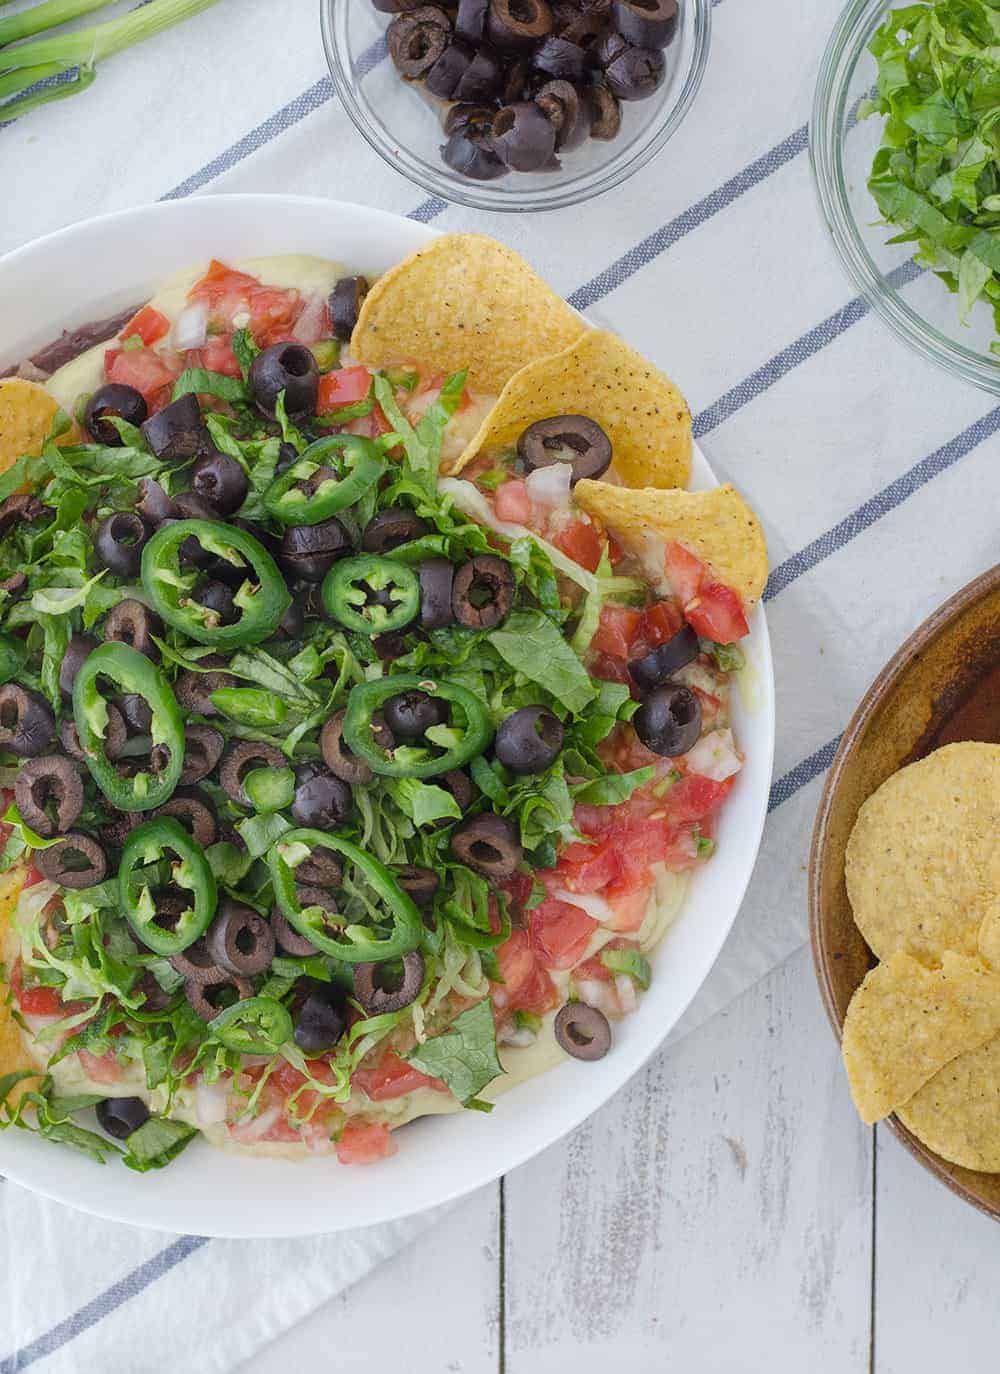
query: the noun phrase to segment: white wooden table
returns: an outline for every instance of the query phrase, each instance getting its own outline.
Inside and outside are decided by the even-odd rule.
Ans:
[[[244,1367],[248,1374],[285,1374],[291,1369],[369,1370],[400,1368],[412,1374],[587,1374],[626,1367],[637,1374],[751,1374],[755,1371],[806,1371],[810,1374],[952,1374],[995,1374],[1000,1365],[996,1278],[1000,1265],[1000,1230],[932,1180],[885,1130],[871,1133],[854,1116],[834,1041],[821,1008],[807,949],[801,950],[724,1012],[666,1053],[565,1142],[458,1206],[441,1225]]]

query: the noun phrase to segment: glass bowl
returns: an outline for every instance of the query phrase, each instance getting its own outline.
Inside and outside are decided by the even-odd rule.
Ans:
[[[667,78],[659,90],[646,101],[622,103],[622,130],[612,142],[589,141],[561,158],[561,170],[548,173],[511,173],[496,182],[482,183],[459,176],[444,164],[439,151],[444,140],[439,119],[418,86],[402,81],[386,54],[384,39],[389,17],[376,11],[369,0],[321,0],[321,23],[326,54],[335,88],[359,132],[389,165],[437,197],[477,209],[507,211],[540,211],[581,203],[616,186],[642,167],[664,147],[688,112],[702,80],[709,53],[711,29],[711,0],[681,0],[676,34],[667,52]]]
[[[967,325],[960,322],[957,300],[933,273],[914,264],[912,245],[886,243],[897,229],[880,222],[880,212],[866,185],[872,161],[881,139],[882,117],[857,120],[858,103],[873,93],[878,68],[866,45],[893,5],[885,0],[850,0],[835,27],[822,60],[810,125],[810,157],[821,209],[842,265],[864,298],[900,339],[925,358],[989,392],[1000,395],[1000,361],[988,352],[996,336],[991,309],[981,301],[973,308]]]

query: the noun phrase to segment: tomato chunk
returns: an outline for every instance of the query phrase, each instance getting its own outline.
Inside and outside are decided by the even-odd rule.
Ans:
[[[508,522],[526,525],[531,522],[533,511],[532,500],[526,483],[520,479],[511,479],[501,484],[497,489],[494,500],[494,510],[498,519]]]
[[[663,805],[671,825],[690,825],[701,821],[716,812],[731,790],[735,780],[731,777],[720,783],[699,775],[691,774],[682,778],[671,787],[664,797]]]
[[[57,990],[50,987],[41,986],[22,990],[17,994],[20,1010],[26,1015],[50,1017],[59,1015],[63,1009],[63,1003]]]
[[[686,608],[687,618],[698,635],[721,644],[733,643],[749,633],[749,627],[738,595],[732,588],[720,583],[710,583],[701,588],[696,604]]]
[[[240,378],[242,374],[240,366],[232,347],[231,336],[221,334],[212,336],[198,349],[190,350],[187,355],[187,366],[192,367],[199,367],[231,377]]]
[[[552,543],[575,562],[589,571],[594,572],[599,565],[603,549],[603,542],[595,526],[588,521],[576,520],[563,527],[552,536]]]
[[[333,370],[323,375],[320,380],[317,410],[318,414],[327,414],[341,407],[362,401],[368,396],[371,386],[371,375],[366,367],[360,366]]]
[[[531,945],[539,960],[545,967],[562,970],[572,968],[582,957],[598,923],[579,907],[553,897],[548,897],[530,912],[529,933]]]
[[[170,321],[165,315],[151,306],[147,305],[138,311],[123,329],[118,337],[123,341],[136,336],[140,338],[144,346],[150,346],[166,336],[170,330]]]
[[[502,1013],[518,1010],[529,1011],[540,1015],[555,1006],[558,1000],[556,990],[545,968],[539,963],[526,931],[519,929],[513,931],[509,938],[496,952],[503,983],[493,985],[492,996],[495,1006]]]
[[[643,610],[640,631],[640,636],[650,650],[672,639],[683,628],[684,618],[677,604],[668,600],[661,600]]]
[[[596,653],[627,660],[629,656],[632,643],[639,631],[643,613],[635,608],[621,607],[607,604],[602,607],[598,628],[591,642],[591,649]]]
[[[442,1081],[426,1075],[391,1051],[387,1051],[373,1067],[359,1067],[352,1076],[352,1083],[361,1088],[372,1101],[380,1102],[394,1099],[421,1088],[429,1088],[443,1092],[450,1091]]]
[[[398,1147],[392,1138],[389,1128],[383,1123],[367,1122],[360,1120],[351,1120],[345,1125],[336,1144],[336,1154],[341,1164],[369,1164],[389,1157],[397,1152]]]
[[[665,572],[673,592],[683,606],[696,597],[700,587],[708,572],[707,566],[694,554],[677,541],[673,541],[667,545],[665,553]]]
[[[108,349],[105,354],[105,374],[108,381],[130,386],[141,393],[151,410],[156,410],[168,401],[172,387],[177,375],[155,351],[143,348],[131,350]]]

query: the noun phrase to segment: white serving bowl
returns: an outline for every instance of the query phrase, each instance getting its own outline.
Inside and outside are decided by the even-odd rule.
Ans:
[[[645,1063],[680,1017],[708,974],[733,923],[753,869],[767,808],[774,743],[774,687],[768,632],[762,608],[753,612],[747,650],[755,671],[757,701],[749,711],[734,692],[734,727],[747,761],[719,822],[717,854],[694,876],[681,914],[654,957],[654,980],[636,1012],[616,1026],[613,1051],[596,1064],[570,1061],[504,1095],[491,1115],[472,1112],[420,1120],[401,1131],[397,1156],[370,1167],[342,1167],[331,1157],[294,1162],[247,1158],[216,1151],[199,1140],[163,1172],[139,1176],[113,1163],[100,1167],[85,1157],[17,1129],[0,1133],[0,1174],[46,1196],[101,1216],[168,1231],[227,1237],[278,1237],[330,1232],[395,1219],[462,1196],[537,1155],[595,1111]],[[234,195],[208,197],[138,208],[69,227],[0,259],[0,298],[3,302],[0,370],[53,339],[62,331],[145,299],[166,278],[185,266],[208,260],[302,252],[338,260],[374,277],[431,239],[436,231],[412,221],[350,204],[290,196]],[[708,463],[696,452],[692,485],[715,485]],[[658,361],[669,371],[674,344],[666,337]]]

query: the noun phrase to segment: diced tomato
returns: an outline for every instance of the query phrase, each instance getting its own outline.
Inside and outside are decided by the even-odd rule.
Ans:
[[[618,861],[610,846],[592,845],[578,843],[568,846],[561,856],[557,867],[558,885],[566,890],[583,894],[598,892],[614,879],[619,870]]]
[[[494,511],[498,519],[508,522],[526,525],[532,520],[533,506],[527,484],[522,479],[511,479],[502,483],[496,490],[494,501]]]
[[[640,629],[640,637],[650,650],[672,639],[683,627],[684,619],[678,605],[669,599],[653,603],[643,611]]]
[[[20,1009],[26,1015],[46,1017],[60,1016],[63,1010],[63,1003],[57,990],[50,987],[40,986],[21,990],[16,994]]]
[[[590,646],[594,653],[608,655],[624,660],[628,660],[631,645],[639,631],[643,613],[637,609],[605,604],[601,609],[599,625]]]
[[[614,913],[613,919],[607,923],[608,928],[624,933],[633,933],[639,930],[644,920],[649,901],[649,889],[646,884],[639,888],[620,892],[611,888],[606,895]]]
[[[599,564],[603,548],[603,541],[595,526],[588,521],[574,520],[562,528],[552,536],[552,543],[579,565],[592,572],[596,570]]]
[[[320,378],[317,412],[322,415],[328,414],[341,407],[359,402],[368,396],[371,386],[371,375],[366,367],[359,366],[332,370]]]
[[[240,367],[232,347],[231,336],[226,334],[217,334],[209,337],[199,349],[190,350],[187,355],[187,367],[199,367],[228,376],[237,378],[242,376]]]
[[[367,1122],[355,1118],[346,1124],[336,1144],[336,1154],[341,1164],[368,1164],[390,1157],[397,1152],[398,1147],[391,1135],[389,1128],[383,1123]]]
[[[538,961],[526,931],[518,929],[495,951],[503,983],[493,985],[492,996],[495,1006],[502,1013],[520,1009],[540,1015],[555,1006],[558,1000],[556,990],[548,974]]]
[[[273,1105],[248,1120],[231,1123],[228,1127],[228,1133],[231,1139],[237,1143],[246,1144],[272,1143],[298,1143],[301,1138],[298,1129]],[[265,1120],[265,1112],[270,1112],[273,1118],[269,1122]]]
[[[44,877],[33,863],[28,865],[25,874],[23,889],[26,889],[44,881]]]
[[[734,777],[720,783],[699,775],[690,774],[677,781],[666,793],[662,802],[669,824],[676,826],[693,824],[701,821],[718,810],[733,787]]]
[[[247,292],[260,285],[259,280],[251,275],[233,269],[218,260],[212,259],[205,274],[189,293],[190,299],[203,299],[212,304],[230,295]]]
[[[693,628],[701,636],[721,644],[732,643],[748,634],[749,628],[740,599],[733,589],[721,583],[709,583],[701,588],[696,604],[686,607],[686,615]]]
[[[591,675],[603,681],[615,682],[628,686],[632,685],[625,660],[621,658],[602,653],[597,655],[590,665]]]
[[[621,562],[625,555],[625,550],[613,534],[608,533],[607,537],[609,561],[614,569]]]
[[[595,981],[610,982],[613,976],[611,972],[603,962],[598,953],[579,965],[574,972],[574,982],[578,983],[584,981]],[[602,948],[614,947],[614,943]]]
[[[706,565],[694,554],[677,541],[672,541],[667,547],[665,553],[665,571],[673,593],[684,607],[696,597],[700,587],[708,572]]]
[[[553,897],[548,897],[530,912],[529,935],[531,945],[540,962],[547,968],[564,970],[573,967],[582,956],[598,923],[579,907]]]
[[[165,315],[147,304],[125,326],[118,337],[123,341],[135,336],[139,337],[144,345],[148,347],[165,337],[170,332],[170,321]]]
[[[256,343],[263,348],[275,343],[293,339],[295,326],[304,306],[300,293],[293,289],[286,290],[262,285],[258,279],[213,260],[206,274],[191,290],[188,300],[208,302],[210,312],[209,323],[217,329],[232,330],[237,315],[250,314],[249,327]]]
[[[361,1088],[372,1101],[380,1102],[394,1099],[421,1088],[430,1088],[444,1093],[450,1090],[439,1080],[426,1075],[391,1051],[386,1051],[373,1067],[361,1067],[352,1075],[352,1084]]]
[[[112,1052],[97,1057],[84,1049],[80,1049],[77,1053],[80,1064],[85,1074],[91,1081],[101,1083],[113,1083],[119,1081],[124,1073],[124,1068]]]
[[[107,381],[130,386],[139,391],[143,396],[151,410],[158,409],[169,400],[170,391],[177,375],[167,364],[160,355],[151,349],[143,348],[131,350],[108,349],[105,354],[105,373]]]

